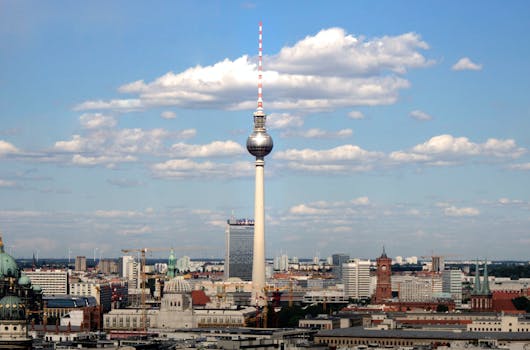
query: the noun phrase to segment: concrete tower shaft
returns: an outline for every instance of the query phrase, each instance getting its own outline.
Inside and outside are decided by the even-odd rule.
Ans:
[[[253,115],[254,119],[254,128],[247,140],[247,149],[251,155],[256,156],[255,169],[255,199],[253,260],[252,278],[253,286],[253,303],[260,305],[266,304],[265,291],[265,223],[264,200],[264,158],[272,151],[273,143],[271,136],[266,132],[266,115],[263,110],[262,91],[262,25],[260,21],[259,28],[259,52],[258,75],[258,101],[257,108]]]

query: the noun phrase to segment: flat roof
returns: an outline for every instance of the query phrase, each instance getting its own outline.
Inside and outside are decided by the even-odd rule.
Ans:
[[[438,339],[461,340],[475,340],[486,339],[509,340],[521,340],[530,341],[530,332],[494,332],[444,331],[422,330],[412,330],[408,329],[404,330],[367,330],[361,327],[352,327],[346,328],[319,331],[315,336],[318,337],[340,337],[344,338],[351,337],[374,338],[397,338],[420,339]]]

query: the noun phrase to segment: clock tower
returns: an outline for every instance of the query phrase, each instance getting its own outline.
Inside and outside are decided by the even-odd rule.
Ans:
[[[371,304],[382,304],[386,300],[392,298],[391,273],[391,269],[392,259],[387,257],[384,247],[383,246],[383,251],[381,256],[377,260],[377,269],[376,273],[377,279],[377,283],[374,297]]]

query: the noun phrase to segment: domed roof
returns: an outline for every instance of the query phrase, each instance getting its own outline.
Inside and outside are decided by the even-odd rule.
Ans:
[[[164,285],[164,293],[168,294],[185,293],[191,293],[192,289],[190,283],[185,280],[181,277],[180,276],[172,279]]]
[[[21,299],[16,296],[4,296],[0,301],[0,320],[25,320],[25,307]]]
[[[29,286],[31,283],[31,281],[29,277],[23,273],[22,273],[20,278],[18,280],[18,284],[22,286]]]
[[[9,277],[19,278],[20,272],[18,266],[15,261],[13,257],[12,257],[4,251],[4,247],[1,235],[0,236],[0,278]]]

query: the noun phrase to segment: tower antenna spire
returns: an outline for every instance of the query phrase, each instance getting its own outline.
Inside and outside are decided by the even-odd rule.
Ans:
[[[263,49],[262,44],[262,23],[260,20],[259,25],[259,32],[258,53],[258,95],[257,106],[258,110],[263,109],[262,88],[262,53]]]

